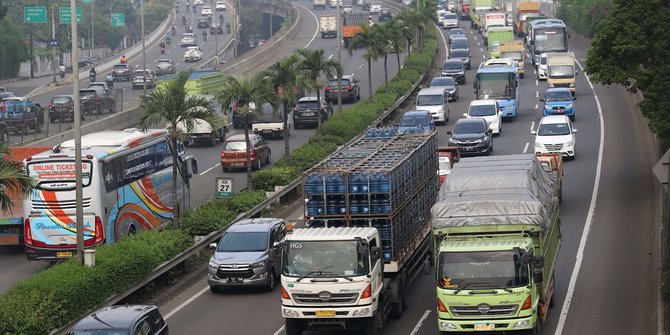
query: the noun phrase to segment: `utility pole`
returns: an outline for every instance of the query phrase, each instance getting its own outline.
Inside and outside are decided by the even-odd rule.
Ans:
[[[30,58],[30,77],[33,78],[34,78],[34,71],[33,64],[34,66],[33,46],[33,32],[32,25],[29,25],[29,36],[30,44],[29,48]]]
[[[336,11],[337,25],[337,30],[336,35],[337,41],[337,45],[336,49],[337,53],[337,62],[341,65],[341,48],[342,44],[341,19],[341,13],[340,0],[336,0],[337,7]],[[337,88],[338,86],[337,95],[337,110],[339,118],[343,120],[342,101],[342,94],[341,90],[342,82],[342,74],[337,72]]]
[[[94,6],[95,0],[91,0],[91,7],[90,5],[91,13],[91,27],[90,44],[90,48],[93,49],[94,47],[94,18],[93,13],[94,15]]]
[[[77,254],[80,264],[84,264],[83,203],[82,176],[81,135],[81,111],[79,103],[74,103],[74,124],[75,156],[75,187],[76,213],[75,224],[76,228]],[[71,24],[72,59],[73,77],[73,101],[79,102],[79,68],[78,61],[79,57],[76,14],[76,0],[70,0]]]
[[[143,74],[142,73],[143,83],[143,96],[146,96],[146,78],[144,77],[146,74],[146,39],[145,35],[144,16],[144,0],[140,0],[141,22],[142,47],[142,64],[143,64],[142,68]]]
[[[236,59],[238,55],[238,49],[240,42],[240,32],[239,34],[240,26],[240,17],[239,13],[241,9],[241,7],[240,0],[236,0],[238,1],[235,1],[235,14],[234,18],[233,35],[233,39],[235,44],[233,50],[233,58]]]
[[[52,0],[52,6],[51,25],[52,41],[56,41],[55,20],[55,15],[56,1]],[[58,66],[56,60],[56,47],[52,45],[51,47],[52,49],[52,57],[53,79],[53,83],[57,83],[57,79],[56,74]]]

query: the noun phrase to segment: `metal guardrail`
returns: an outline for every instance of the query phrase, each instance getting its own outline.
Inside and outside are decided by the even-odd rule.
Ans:
[[[49,333],[49,335],[66,335],[69,330],[82,318],[92,312],[101,308],[113,305],[125,299],[132,294],[157,278],[178,266],[186,260],[219,239],[228,228],[230,225],[209,234],[189,248],[173,258],[160,265],[147,277],[134,285],[125,291],[107,299],[104,303],[90,310],[81,317],[71,322],[62,328]],[[240,220],[255,217],[262,211],[302,186],[302,178],[300,177],[291,182],[282,189],[278,191],[250,210],[237,216],[231,223],[232,224]],[[433,59],[426,71],[413,85],[409,93],[399,98],[396,103],[379,116],[372,124],[379,125],[383,122],[391,115],[410,97],[423,81],[431,70],[433,65]]]

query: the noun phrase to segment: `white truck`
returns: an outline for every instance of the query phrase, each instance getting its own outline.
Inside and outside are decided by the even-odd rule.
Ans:
[[[280,138],[283,139],[287,136],[289,136],[290,131],[293,121],[292,115],[289,113],[287,121],[287,128],[284,128],[283,113],[281,110],[273,111],[271,109],[267,110],[263,109],[262,114],[255,118],[252,124],[252,131],[257,134],[267,139],[275,138],[276,139]]]
[[[578,74],[575,63],[575,56],[573,52],[567,52],[555,53],[547,53],[547,60],[546,62],[547,66],[546,75],[549,88],[560,87],[565,87],[569,89],[574,96],[576,89],[576,75]]]
[[[326,9],[327,3],[327,1],[325,0],[313,0],[313,9]]]
[[[177,125],[177,129],[187,134],[187,138],[184,142],[184,145],[188,146],[192,143],[204,143],[214,147],[218,139],[221,143],[225,140],[227,124],[227,116],[221,110],[220,106],[214,105],[214,111],[217,116],[222,119],[222,128],[214,129],[210,123],[200,119],[195,119],[195,121],[190,132],[188,132],[185,122],[179,122]],[[211,99],[215,98],[212,96],[206,96]]]
[[[437,196],[437,138],[435,132],[427,134],[398,134],[394,128],[370,128],[366,134],[360,136],[304,174],[305,223],[308,228],[295,229],[287,234],[282,246],[281,309],[287,335],[301,335],[305,330],[333,328],[346,331],[358,330],[365,334],[378,334],[388,318],[400,318],[408,303],[409,284],[432,260],[432,245],[430,241],[430,209]],[[395,159],[387,159],[392,153]]]
[[[337,37],[337,19],[336,14],[324,14],[320,16],[319,22],[321,35],[322,38],[330,37],[335,38]]]

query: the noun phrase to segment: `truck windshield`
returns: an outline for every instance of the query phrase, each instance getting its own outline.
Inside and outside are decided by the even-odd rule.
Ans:
[[[478,75],[478,90],[477,99],[514,98],[514,88],[509,77],[509,73],[495,73],[493,74],[486,74]]]
[[[506,51],[501,53],[501,58],[504,58],[516,60],[523,60],[523,55],[521,51]]]
[[[299,277],[310,274],[306,277],[349,276],[364,275],[368,273],[369,263],[369,259],[366,255],[360,254],[357,250],[358,242],[354,240],[348,240],[346,241],[291,241],[287,243],[282,260],[283,264],[283,274],[287,276],[295,277]]]
[[[563,51],[567,51],[567,41],[565,35],[564,28],[536,28],[534,34],[534,46],[535,54],[554,51],[558,52]]]
[[[224,234],[217,247],[217,252],[239,252],[262,251],[268,250],[268,232],[229,232]]]
[[[554,78],[573,78],[574,76],[574,67],[569,65],[554,65],[550,67],[549,68],[549,77]]]
[[[470,284],[472,289],[507,288],[525,286],[529,284],[529,273],[528,266],[522,263],[518,252],[511,250],[507,251],[465,252],[442,252],[439,257],[438,278],[438,286],[442,288],[452,289],[456,290]]]

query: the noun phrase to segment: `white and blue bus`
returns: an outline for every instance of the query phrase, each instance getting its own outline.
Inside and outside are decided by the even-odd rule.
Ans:
[[[82,136],[82,167],[84,244],[86,248],[105,243],[111,244],[130,234],[160,227],[172,219],[171,187],[173,174],[172,147],[166,130],[156,129],[144,132],[136,129],[128,129],[119,131],[103,131]],[[27,259],[53,261],[71,258],[76,252],[76,239],[75,156],[74,139],[56,146],[51,150],[27,157],[24,161],[27,173],[36,180],[37,184],[23,204],[24,236]],[[178,144],[177,204],[179,210],[190,208],[189,180],[193,173],[197,173],[197,164],[192,157],[186,156],[183,145]]]
[[[473,85],[475,92],[476,99],[493,99],[497,100],[500,110],[501,117],[510,119],[516,117],[519,106],[518,71],[515,64],[512,65],[480,66],[476,74],[475,81]]]

